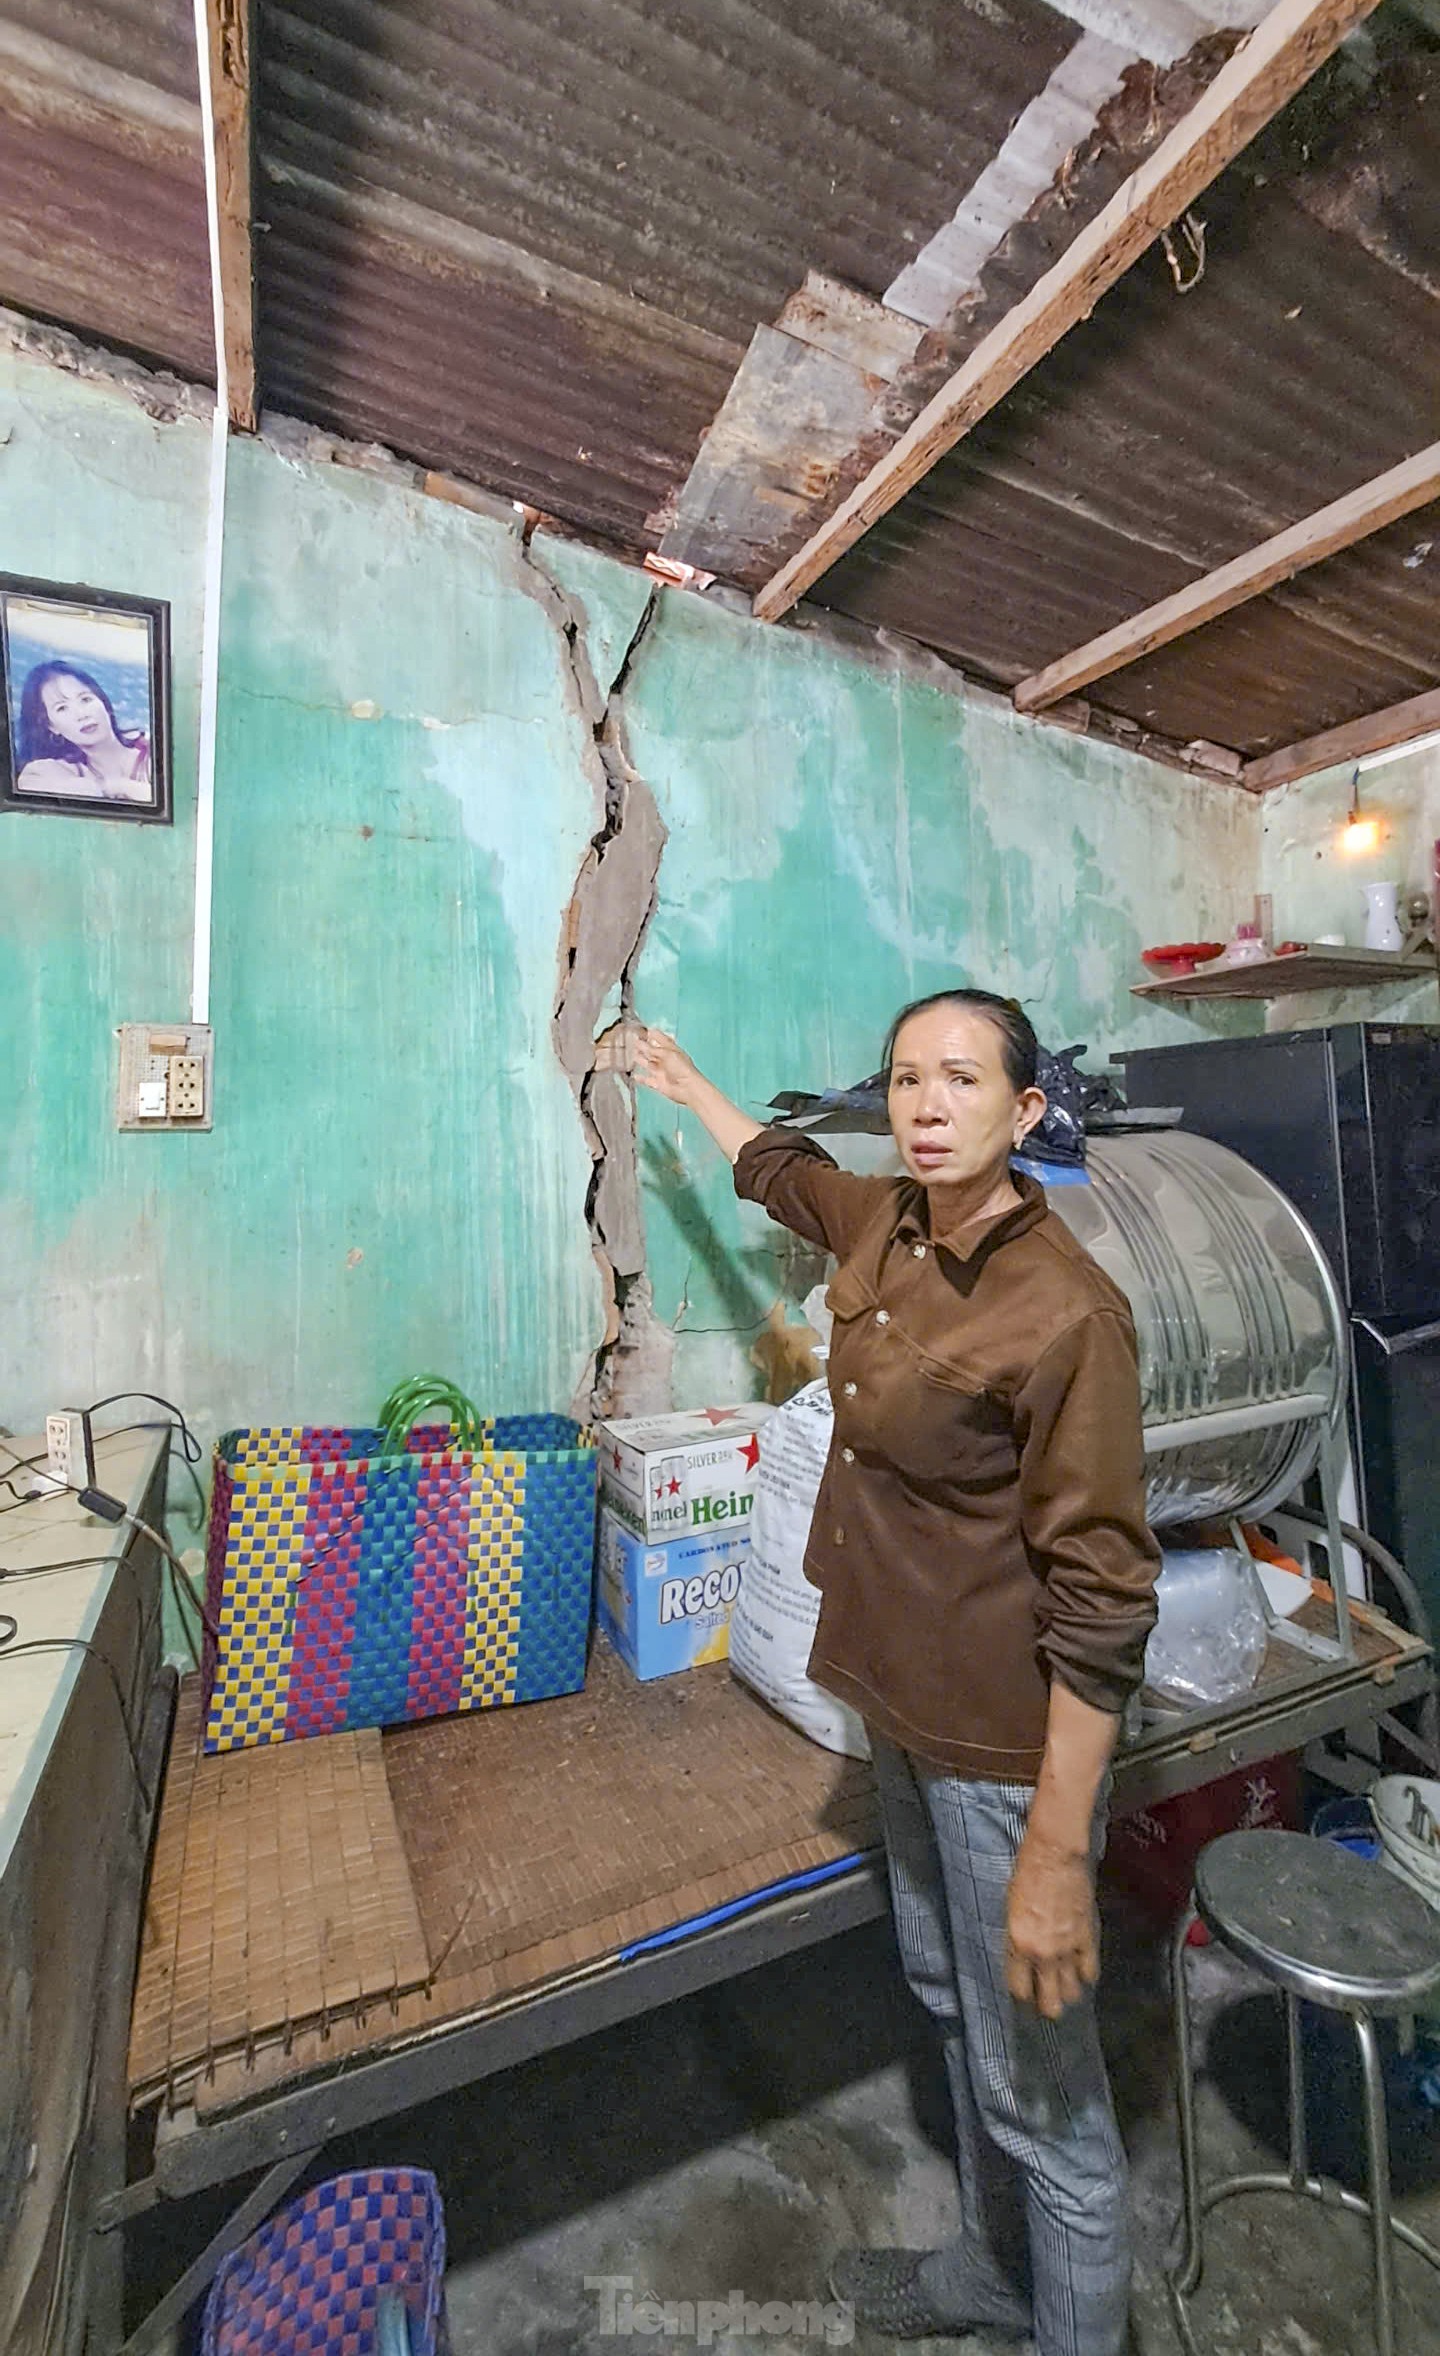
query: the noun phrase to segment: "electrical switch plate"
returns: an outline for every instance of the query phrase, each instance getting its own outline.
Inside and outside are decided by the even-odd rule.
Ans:
[[[123,1023],[118,1027],[119,1065],[116,1106],[117,1126],[122,1130],[209,1130],[212,1125],[213,1083],[213,1033],[208,1025]]]

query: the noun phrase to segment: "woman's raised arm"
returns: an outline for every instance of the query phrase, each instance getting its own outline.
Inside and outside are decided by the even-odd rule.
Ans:
[[[733,1165],[745,1144],[761,1133],[762,1124],[745,1114],[701,1073],[689,1055],[668,1034],[656,1029],[642,1029],[637,1034],[632,1076],[661,1096],[694,1112]]]

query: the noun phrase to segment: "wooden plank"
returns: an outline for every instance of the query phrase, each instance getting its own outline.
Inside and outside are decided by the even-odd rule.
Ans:
[[[1247,762],[1242,782],[1253,790],[1263,792],[1334,765],[1349,764],[1440,729],[1440,691],[1438,687]]]
[[[658,546],[661,556],[699,565],[746,586],[765,581],[785,548],[800,538],[817,499],[833,486],[860,439],[874,428],[885,380],[856,368],[850,361],[779,330],[759,326],[678,495],[673,516]]]
[[[1278,0],[1268,16],[1222,68],[1200,99],[1021,302],[1010,311],[918,415],[906,432],[805,544],[759,591],[753,603],[757,618],[775,621],[1045,356],[1134,262],[1325,62],[1347,33],[1370,14],[1377,0]]]
[[[1032,713],[1180,638],[1309,567],[1345,549],[1440,496],[1440,445],[1438,441],[1268,539],[1056,660],[1017,685],[1012,696],[1017,709]]]
[[[206,0],[208,63],[218,189],[221,297],[230,422],[237,431],[255,432],[258,422],[255,352],[255,297],[253,255],[251,68],[251,0]]]

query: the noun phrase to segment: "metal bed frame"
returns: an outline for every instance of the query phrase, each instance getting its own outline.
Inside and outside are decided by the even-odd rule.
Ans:
[[[467,2014],[258,2097],[233,2111],[201,2120],[190,2107],[159,2115],[148,2169],[130,2182],[115,2174],[92,2219],[102,2249],[90,2345],[96,2356],[150,2356],[205,2291],[222,2261],[274,2207],[331,2140],[871,1921],[887,1909],[883,1857],[874,1851],[815,1886],[768,1896],[733,1918],[625,1959],[609,1959],[483,2011]],[[1390,1723],[1397,1708],[1434,1697],[1434,1669],[1428,1638],[1368,1614],[1395,1645],[1383,1660],[1362,1664],[1349,1646],[1297,1651],[1294,1678],[1152,1732],[1117,1757],[1112,1807],[1117,1815],[1198,1788],[1224,1774],[1329,1737]],[[260,2170],[259,2180],[127,2340],[121,2319],[124,2227],[149,2209],[242,2179]],[[134,1949],[117,1949],[109,2010],[112,2078],[123,2084]],[[147,1729],[157,1769],[170,1722],[162,1710]]]

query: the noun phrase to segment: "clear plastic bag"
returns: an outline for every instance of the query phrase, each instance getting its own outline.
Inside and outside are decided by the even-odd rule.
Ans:
[[[1252,1690],[1265,1656],[1268,1634],[1258,1577],[1249,1559],[1234,1549],[1165,1550],[1156,1591],[1159,1617],[1146,1651],[1145,1682],[1166,1697],[1191,1707],[1215,1705]]]

